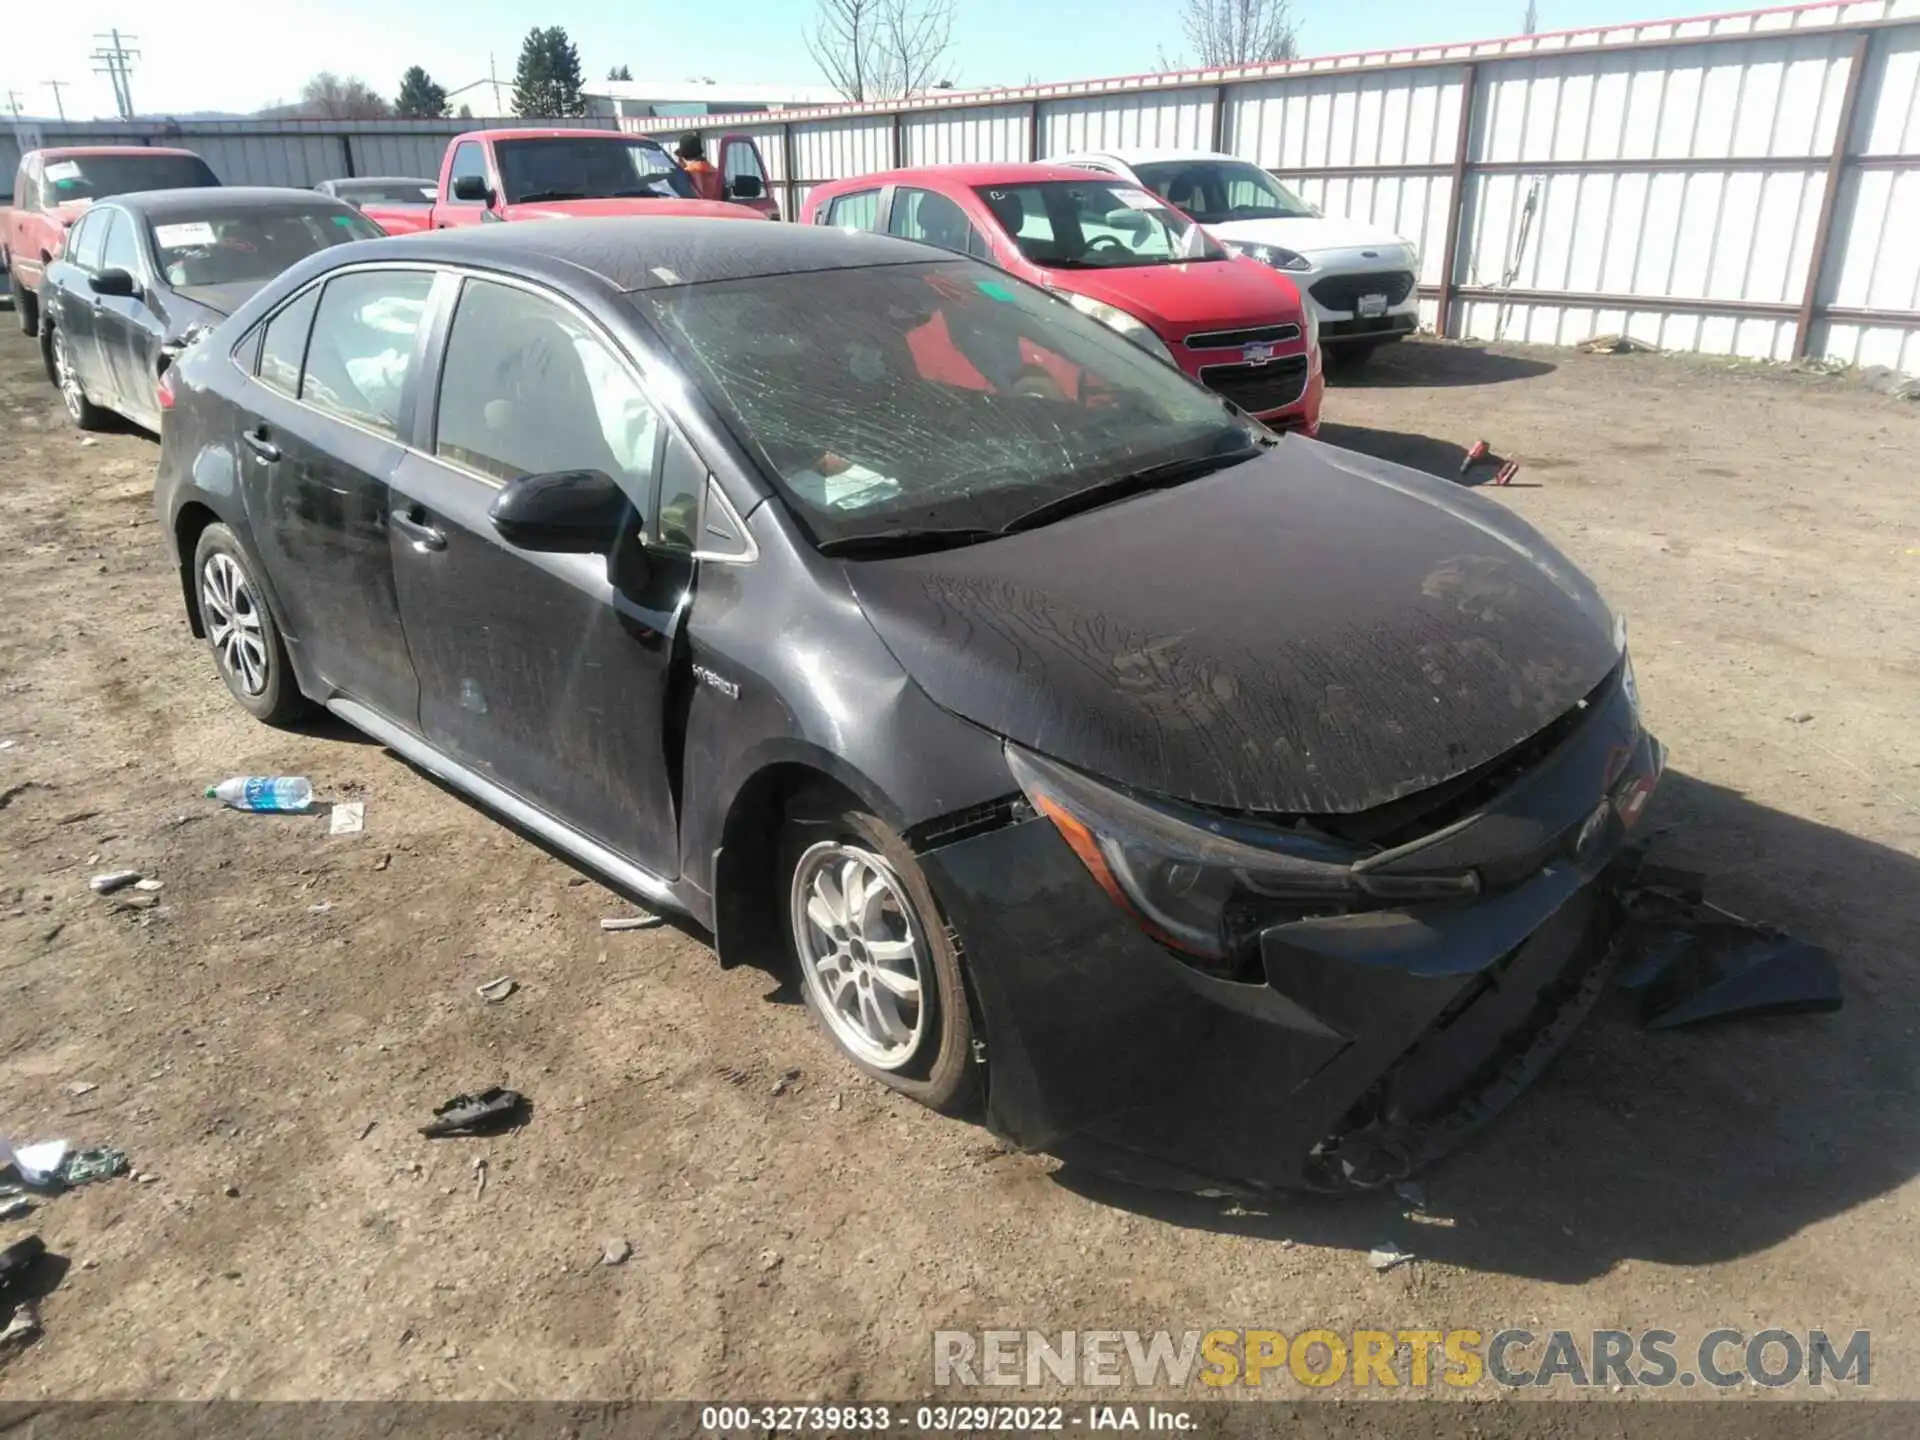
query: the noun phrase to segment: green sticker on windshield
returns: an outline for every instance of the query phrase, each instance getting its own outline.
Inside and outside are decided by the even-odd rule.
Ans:
[[[990,298],[1005,303],[1013,303],[1017,298],[1012,288],[1003,282],[992,279],[983,279],[975,282],[977,289]]]
[[[342,214],[337,214],[331,217],[333,223],[338,226],[351,229],[356,227],[357,216]]]

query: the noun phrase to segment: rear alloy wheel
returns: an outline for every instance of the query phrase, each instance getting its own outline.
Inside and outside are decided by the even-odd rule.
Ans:
[[[860,811],[843,811],[831,820],[790,822],[783,853],[788,883],[788,928],[807,1004],[826,1033],[863,1071],[934,1109],[956,1114],[969,1108],[979,1084],[972,1058],[973,1027],[957,956],[925,880],[904,842],[874,817]]]
[[[205,635],[221,675],[236,700],[253,715],[267,724],[282,725],[302,716],[311,706],[298,689],[282,638],[234,536],[226,526],[217,523],[207,527],[200,537],[193,560],[199,613]]]
[[[77,428],[90,431],[99,429],[106,423],[107,413],[88,399],[82,381],[74,368],[62,327],[50,325],[48,340],[55,380],[70,418]]]
[[[16,267],[10,263],[8,272],[9,294],[21,331],[28,336],[36,335],[38,328],[38,310],[37,297],[25,288],[20,279]]]

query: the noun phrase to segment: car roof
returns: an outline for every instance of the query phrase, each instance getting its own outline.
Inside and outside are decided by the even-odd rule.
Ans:
[[[556,278],[560,266],[585,270],[623,291],[654,290],[715,281],[931,261],[956,258],[910,241],[834,228],[691,216],[635,216],[516,222],[502,225],[465,226],[393,237],[342,248],[362,264],[376,258],[473,265],[496,269],[539,268]]]
[[[352,207],[314,190],[288,187],[202,186],[198,187],[137,191],[106,197],[96,204],[121,206],[153,220],[189,216],[216,206],[224,210],[267,208],[296,203],[350,212]]]
[[[382,184],[433,185],[437,184],[436,178],[423,176],[380,175],[376,176],[358,176],[336,177],[320,183],[339,186]]]
[[[483,138],[494,142],[536,139],[576,138],[619,140],[629,142],[640,142],[665,147],[657,137],[633,134],[594,127],[520,127],[463,132],[453,138],[463,140]]]
[[[1119,147],[1103,150],[1082,152],[1057,158],[1064,163],[1076,160],[1115,160],[1130,166],[1149,163],[1207,160],[1240,160],[1244,158],[1212,150],[1168,147]]]
[[[1030,183],[1053,180],[1087,181],[1088,173],[1057,163],[989,162],[916,167],[878,172],[831,183],[834,193],[844,193],[845,189],[892,184],[919,183],[933,185],[944,184],[966,188],[984,185]]]
[[[105,155],[149,155],[200,158],[196,152],[182,148],[136,145],[117,146],[111,145],[48,147],[30,153],[38,155],[42,160]]]

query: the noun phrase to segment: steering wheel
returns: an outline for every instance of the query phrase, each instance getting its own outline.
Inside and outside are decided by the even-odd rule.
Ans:
[[[1116,236],[1108,235],[1102,235],[1089,242],[1086,248],[1090,253],[1107,248],[1125,253],[1131,253],[1129,247]]]

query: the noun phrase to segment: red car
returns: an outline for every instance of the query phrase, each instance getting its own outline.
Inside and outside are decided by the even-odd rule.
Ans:
[[[369,200],[359,208],[391,235],[488,222],[537,219],[676,214],[728,218],[779,218],[759,172],[757,151],[743,138],[744,152],[724,151],[738,172],[729,182],[727,202],[697,199],[692,181],[655,139],[589,129],[519,128],[465,132],[451,140],[444,155],[436,198],[428,207]]]
[[[66,232],[93,201],[135,191],[219,186],[219,179],[203,159],[191,151],[158,147],[125,146],[50,148],[24,153],[15,182],[13,203],[0,236],[0,268],[6,268],[13,303],[22,331],[31,336],[38,332],[38,291],[48,263],[60,254]]]
[[[1233,256],[1186,215],[1127,180],[1058,165],[992,164],[899,170],[815,186],[803,207],[802,222],[883,232],[983,258],[1055,295],[1170,363],[1274,428],[1317,433],[1324,386],[1316,323],[1293,283],[1266,265]]]

